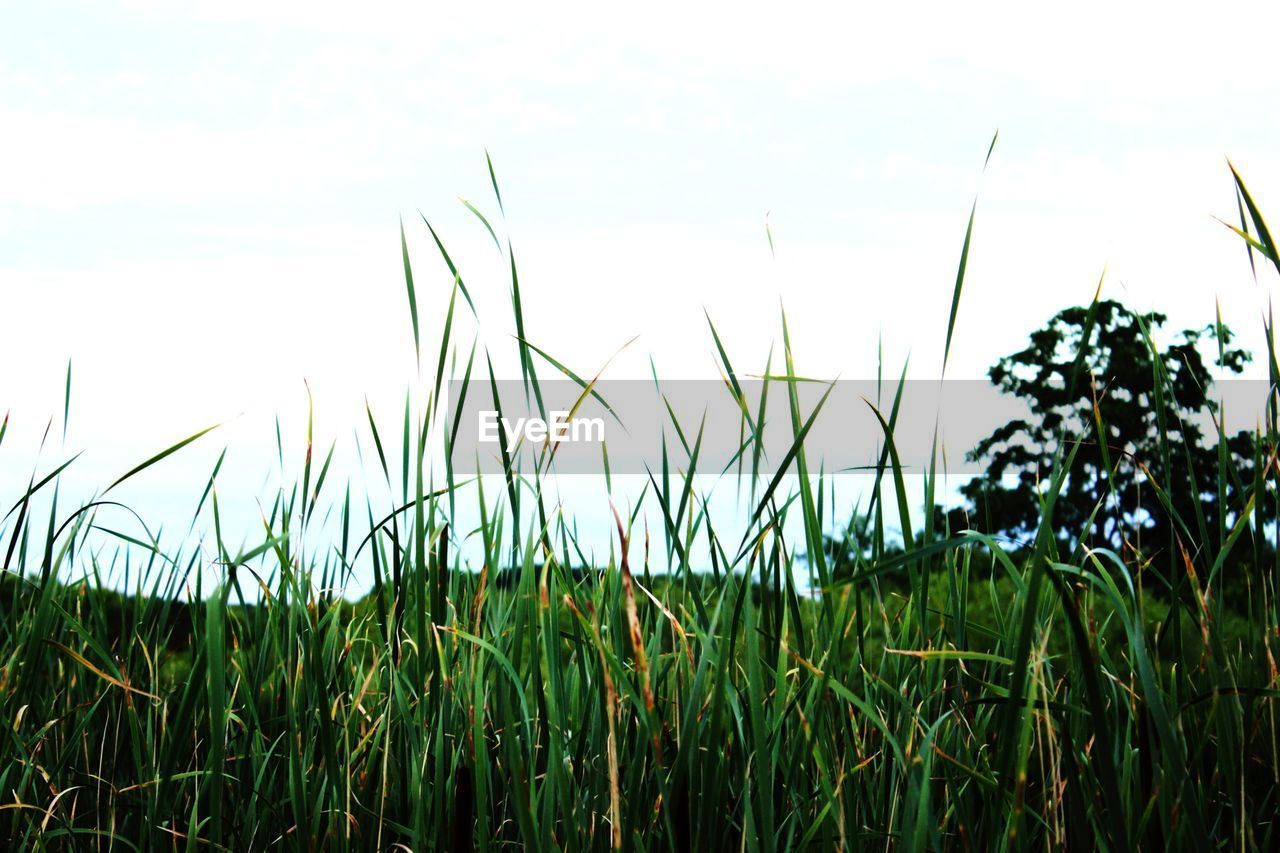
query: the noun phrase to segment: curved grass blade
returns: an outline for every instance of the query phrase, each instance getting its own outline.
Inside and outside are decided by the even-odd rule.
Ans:
[[[139,473],[164,459],[222,425],[218,423],[206,428],[180,441],[135,467],[120,477],[104,490],[104,495],[122,483]]]

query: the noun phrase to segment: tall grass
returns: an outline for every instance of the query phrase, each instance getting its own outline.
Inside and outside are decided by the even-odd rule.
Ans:
[[[329,457],[313,456],[310,428],[298,479],[266,506],[257,546],[239,552],[222,526],[214,474],[192,481],[210,537],[168,546],[105,522],[122,512],[110,490],[80,506],[58,501],[61,467],[32,475],[0,526],[0,723],[0,837],[14,847],[65,849],[645,849],[712,850],[1276,848],[1280,759],[1276,711],[1280,565],[1253,564],[1251,605],[1231,614],[1217,594],[1228,556],[1278,532],[1260,519],[1277,517],[1277,395],[1258,437],[1255,478],[1225,537],[1201,538],[1193,519],[1175,519],[1187,577],[1172,597],[1144,592],[1142,555],[1064,547],[1054,534],[1053,507],[1083,435],[1066,436],[1043,492],[1041,535],[1016,553],[980,533],[938,528],[930,509],[941,469],[926,471],[922,495],[908,488],[893,442],[898,400],[880,411],[885,441],[870,502],[850,527],[866,536],[852,572],[837,576],[825,518],[832,486],[804,445],[814,411],[801,411],[789,332],[770,410],[742,408],[747,460],[764,418],[789,418],[795,438],[784,466],[796,479],[748,475],[752,509],[730,529],[714,527],[698,488],[698,428],[680,423],[670,463],[615,517],[611,557],[590,566],[578,550],[571,511],[549,498],[545,467],[478,482],[457,476],[439,450],[457,431],[440,399],[447,375],[472,377],[475,394],[490,392],[491,363],[451,337],[455,311],[474,310],[468,286],[433,229],[434,246],[455,280],[440,341],[422,341],[408,241],[403,260],[416,347],[436,359],[424,405],[390,430],[369,411],[366,449],[395,501],[328,500]],[[536,397],[540,374],[580,378],[526,338],[514,259],[510,281],[522,376]],[[1238,177],[1242,233],[1251,255],[1280,268],[1280,256],[1258,210]],[[371,566],[374,589],[357,602],[333,594],[359,563]],[[729,394],[741,394],[735,369],[711,326]],[[133,469],[111,488],[201,437],[197,434]],[[963,284],[963,257],[946,332],[949,348]],[[332,505],[337,534],[320,536],[317,515]],[[480,518],[473,530],[454,527],[465,504]],[[710,553],[711,572],[693,573],[689,554]],[[106,575],[128,577],[127,596],[103,587]],[[822,596],[799,593],[796,575],[811,575]],[[477,544],[478,565],[460,563],[462,542]],[[221,579],[209,588],[200,579],[211,564]],[[661,527],[643,525],[642,506]]]

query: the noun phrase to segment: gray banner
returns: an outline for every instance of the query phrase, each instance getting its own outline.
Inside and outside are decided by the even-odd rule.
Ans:
[[[939,470],[962,475],[978,473],[980,466],[968,459],[968,450],[1010,420],[1029,416],[1024,402],[1002,394],[986,380],[879,382],[875,380],[799,381],[790,386],[783,380],[740,379],[740,395],[724,380],[671,380],[658,385],[651,380],[600,380],[587,395],[581,385],[569,380],[541,381],[541,404],[521,380],[499,380],[495,388],[485,381],[450,382],[447,427],[452,436],[451,459],[456,473],[502,473],[504,441],[516,471],[593,475],[605,473],[640,474],[662,470],[664,449],[670,469],[688,472],[696,449],[696,473],[770,476],[789,462],[798,427],[806,430],[803,446],[810,473],[855,473],[876,465],[886,441],[877,412],[888,422],[897,396],[902,395],[892,435],[902,466],[909,473],[924,473],[936,454]],[[1253,426],[1261,420],[1269,386],[1265,381],[1237,380],[1218,383],[1211,396],[1222,403],[1229,432]],[[791,387],[796,397],[796,415],[792,414]]]

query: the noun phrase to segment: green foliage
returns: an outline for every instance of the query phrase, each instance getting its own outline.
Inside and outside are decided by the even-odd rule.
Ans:
[[[32,476],[0,526],[6,568],[0,594],[0,837],[17,849],[663,849],[688,850],[1276,848],[1280,800],[1277,569],[1264,540],[1275,534],[1277,424],[1251,437],[1252,468],[1215,456],[1214,480],[1147,479],[1158,500],[1142,511],[1166,519],[1185,555],[1172,594],[1153,595],[1143,551],[1101,547],[1109,535],[1077,507],[1072,475],[1096,446],[1094,470],[1117,476],[1101,449],[1116,441],[1147,441],[1162,466],[1196,442],[1164,420],[1153,440],[1144,419],[1117,428],[1071,416],[1079,397],[1068,395],[1024,525],[1028,546],[1009,553],[990,536],[931,516],[894,547],[879,494],[850,526],[856,546],[837,554],[826,537],[831,481],[810,471],[803,441],[814,414],[799,409],[791,342],[784,329],[783,413],[743,409],[746,459],[758,455],[754,426],[772,415],[792,425],[795,484],[749,476],[750,518],[714,527],[694,476],[698,443],[671,448],[671,463],[617,517],[613,552],[591,565],[578,551],[573,515],[545,487],[546,470],[508,471],[503,483],[466,482],[434,467],[431,441],[448,432],[443,406],[406,407],[400,453],[369,411],[369,442],[391,498],[336,502],[337,540],[322,531],[328,459],[313,472],[310,423],[299,477],[265,507],[256,547],[228,548],[213,477],[192,482],[212,537],[194,546],[107,524],[128,511],[110,500],[60,508],[57,474]],[[1087,388],[1094,323],[1132,344],[1131,317],[1103,302],[1032,342],[1068,387]],[[1190,407],[1195,339],[1158,350],[1144,334],[1147,386],[1134,374],[1125,384]],[[882,415],[887,450],[875,473],[904,532],[912,503],[932,508],[937,470],[927,471],[923,496],[910,491],[892,448],[897,402]],[[358,564],[372,567],[374,591],[356,603],[332,595]],[[1227,608],[1219,591],[1237,559],[1251,560],[1243,599]],[[473,347],[455,347],[447,321],[434,381]],[[521,337],[522,371],[536,394],[535,356],[566,371]],[[1206,482],[1237,511],[1198,514]],[[472,501],[480,520],[471,530],[454,529],[460,502]],[[700,545],[713,556],[710,573],[695,573],[688,557]],[[463,279],[432,232],[451,281],[450,306]],[[127,596],[103,589],[104,576],[129,578]],[[410,298],[425,311],[431,301],[420,274]],[[462,543],[482,554],[476,566],[459,565]],[[1269,235],[1249,245],[1275,262]],[[218,582],[203,587],[198,567],[214,567]],[[659,554],[672,561],[671,574],[652,573]],[[811,598],[797,581],[805,576],[823,592]],[[718,345],[726,377],[740,376]],[[1258,216],[1241,232],[1267,234]]]
[[[1061,311],[1032,336],[1028,347],[1000,360],[988,373],[997,388],[1025,402],[1030,415],[1000,426],[969,454],[983,465],[983,473],[960,489],[970,503],[963,515],[953,513],[952,524],[968,523],[1016,542],[1030,542],[1041,525],[1041,502],[1056,456],[1065,445],[1073,444],[1074,462],[1054,503],[1054,531],[1060,539],[1119,550],[1131,548],[1180,567],[1174,518],[1194,520],[1193,533],[1228,530],[1244,508],[1255,453],[1249,433],[1221,442],[1233,476],[1221,477],[1215,403],[1211,396],[1213,377],[1200,349],[1206,333],[1217,338],[1217,367],[1228,373],[1239,373],[1250,356],[1229,346],[1233,336],[1225,326],[1184,331],[1163,348],[1154,340],[1167,318],[1160,313],[1136,314],[1118,302],[1107,300]],[[1161,503],[1167,498],[1172,504],[1172,514]]]

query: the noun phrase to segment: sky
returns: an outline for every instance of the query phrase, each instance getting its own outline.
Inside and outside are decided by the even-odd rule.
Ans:
[[[320,436],[345,442],[364,419],[364,398],[393,421],[409,386],[419,390],[398,240],[403,218],[418,285],[423,341],[435,341],[453,283],[422,223],[435,225],[475,298],[479,320],[459,319],[459,336],[478,335],[506,376],[514,369],[507,261],[460,197],[479,208],[517,257],[528,338],[580,372],[593,374],[629,341],[608,376],[686,378],[717,375],[704,308],[742,371],[762,371],[784,305],[801,373],[872,378],[882,350],[887,371],[937,378],[965,224],[977,197],[974,236],[948,376],[977,377],[1059,309],[1090,300],[1105,269],[1102,294],[1168,313],[1175,328],[1212,323],[1216,307],[1256,352],[1272,279],[1253,280],[1241,242],[1213,217],[1236,217],[1229,156],[1265,210],[1280,211],[1280,119],[1273,108],[1275,4],[1200,5],[846,4],[440,5],[220,2],[48,3],[10,5],[0,16],[0,409],[11,411],[11,435],[0,450],[0,475],[27,477],[48,418],[60,425],[68,360],[74,368],[68,450],[90,449],[78,466],[87,489],[209,423],[228,423],[192,466],[233,445],[228,470],[249,484],[275,452],[274,418],[300,436],[311,389]],[[141,496],[191,490],[189,468],[151,471]],[[494,200],[485,154],[492,155],[505,211]]]

